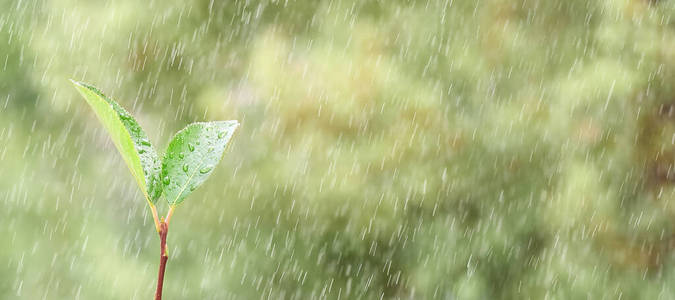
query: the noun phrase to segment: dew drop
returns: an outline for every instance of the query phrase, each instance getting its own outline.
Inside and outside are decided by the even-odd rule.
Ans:
[[[218,133],[218,138],[224,138],[226,136],[226,132],[222,132]]]
[[[191,152],[195,150],[195,147],[193,145],[189,144],[188,143],[188,148]]]
[[[210,170],[211,172],[212,167],[205,167],[199,170],[201,174],[205,174],[209,172]]]
[[[183,153],[179,153],[178,156],[181,160],[182,159],[184,158],[184,154]]]
[[[187,173],[189,168],[187,164],[184,164],[182,168],[183,170],[183,171]]]
[[[163,179],[163,184],[165,185],[169,185],[170,183],[170,179],[168,176]]]

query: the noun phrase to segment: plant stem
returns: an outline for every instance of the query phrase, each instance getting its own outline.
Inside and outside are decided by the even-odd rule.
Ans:
[[[163,219],[159,225],[160,231],[159,229],[160,243],[160,262],[156,293],[155,296],[155,300],[161,300],[162,294],[163,282],[166,265],[168,257],[166,250],[166,240],[168,232],[168,225]]]

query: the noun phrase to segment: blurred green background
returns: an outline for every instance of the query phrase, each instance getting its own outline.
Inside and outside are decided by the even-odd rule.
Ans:
[[[231,149],[211,178],[178,209],[171,223],[165,299],[545,299],[675,299],[675,0],[608,0],[268,1],[151,1],[0,0],[0,299],[150,299],[154,293],[160,245],[146,203],[100,123],[67,80],[71,78],[95,84],[133,113],[160,151],[177,130],[194,121],[239,119],[242,125]]]

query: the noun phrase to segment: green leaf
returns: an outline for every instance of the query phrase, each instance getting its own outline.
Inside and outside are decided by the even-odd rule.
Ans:
[[[147,200],[151,206],[155,203],[161,194],[162,188],[159,178],[159,174],[161,169],[159,157],[141,127],[132,116],[117,103],[103,94],[96,88],[88,84],[71,80],[76,88],[92,108],[99,119],[109,133],[114,144],[120,153]]]
[[[189,194],[206,180],[222,157],[228,143],[239,125],[238,121],[222,121],[203,123],[192,123],[177,133],[169,144],[162,163],[162,181],[164,185],[163,189],[169,205],[174,206],[181,203]]]

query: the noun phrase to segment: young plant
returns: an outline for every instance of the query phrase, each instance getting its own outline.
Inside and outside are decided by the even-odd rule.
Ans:
[[[112,140],[139,186],[151,210],[155,226],[160,238],[160,262],[155,299],[161,299],[164,275],[168,256],[166,246],[166,239],[170,221],[176,207],[183,202],[186,197],[206,180],[220,160],[239,123],[236,120],[192,123],[174,135],[161,160],[145,133],[135,119],[116,102],[106,96],[93,86],[71,80],[76,88],[93,110],[110,135]],[[163,194],[169,206],[166,218],[159,218],[156,206],[158,200]]]

